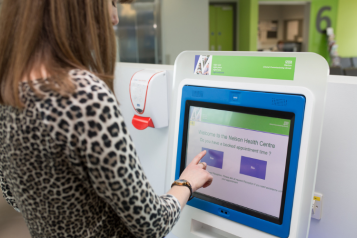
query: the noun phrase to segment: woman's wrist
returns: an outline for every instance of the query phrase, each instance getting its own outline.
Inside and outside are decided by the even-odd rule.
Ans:
[[[173,182],[171,186],[171,187],[176,186],[183,186],[188,188],[190,192],[189,200],[193,199],[192,198],[193,190],[192,184],[189,181],[185,179],[179,178],[179,179]]]
[[[169,191],[167,194],[169,194],[175,197],[179,202],[181,206],[181,208],[182,210],[184,206],[187,202],[189,198],[191,193],[190,192],[189,188],[184,186],[173,186]]]

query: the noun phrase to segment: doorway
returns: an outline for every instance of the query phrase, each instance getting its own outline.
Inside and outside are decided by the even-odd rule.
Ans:
[[[308,51],[309,39],[310,9],[310,3],[306,2],[291,2],[293,3],[283,2],[259,2],[259,8],[258,39],[258,50],[263,51],[276,51],[299,52],[304,52]]]
[[[209,41],[210,51],[236,51],[236,11],[237,7],[236,3],[225,3],[219,2],[221,3],[210,3],[209,12],[209,33],[210,31]]]

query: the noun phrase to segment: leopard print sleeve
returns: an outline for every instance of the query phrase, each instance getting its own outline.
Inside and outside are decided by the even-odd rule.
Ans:
[[[0,188],[4,197],[6,202],[13,207],[16,211],[20,212],[12,193],[8,182],[5,178],[3,172],[6,168],[7,167],[3,168],[4,165],[5,167],[5,163],[2,160],[2,156],[0,156]],[[2,133],[1,129],[3,129],[3,126],[1,122],[0,125],[0,133]],[[4,121],[3,115],[0,115],[0,121]],[[4,141],[2,141],[2,136],[0,136],[0,143],[4,144]]]
[[[57,109],[44,110],[40,109],[41,113],[45,113],[44,118],[50,118],[56,116],[56,123],[47,120],[48,125],[57,141],[64,141],[67,145],[66,150],[70,159],[73,164],[80,165],[88,176],[91,184],[96,193],[109,204],[131,233],[137,237],[164,237],[172,228],[178,219],[181,211],[180,205],[177,199],[170,195],[159,196],[155,193],[142,168],[133,143],[123,119],[114,95],[103,82],[87,71],[70,71],[77,88],[76,94],[69,98],[63,98],[59,95],[51,105],[57,105]],[[58,111],[64,112],[58,115]],[[52,115],[55,110],[56,115]]]
[[[19,208],[17,206],[15,199],[12,194],[10,187],[2,172],[3,170],[2,166],[1,165],[3,164],[5,164],[0,162],[0,185],[1,191],[2,189],[3,196],[8,204],[12,206],[16,211],[20,212]]]

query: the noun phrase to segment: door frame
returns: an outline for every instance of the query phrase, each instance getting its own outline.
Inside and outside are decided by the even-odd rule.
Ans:
[[[229,6],[233,7],[233,51],[237,51],[237,3],[235,2],[211,2],[210,1],[209,6]]]

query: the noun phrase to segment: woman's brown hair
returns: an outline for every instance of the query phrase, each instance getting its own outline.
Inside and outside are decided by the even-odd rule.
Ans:
[[[29,78],[30,72],[34,69],[39,73],[42,66],[50,77],[46,84],[48,88],[64,95],[69,95],[75,91],[75,87],[68,75],[68,71],[72,69],[84,69],[93,72],[111,87],[114,73],[116,45],[114,32],[110,20],[110,15],[107,0],[3,0],[0,16],[0,104],[6,104],[21,108],[22,104],[19,95],[19,85],[23,78]],[[32,81],[28,79],[30,86],[34,89]],[[127,0],[123,0],[119,2],[132,2]]]

